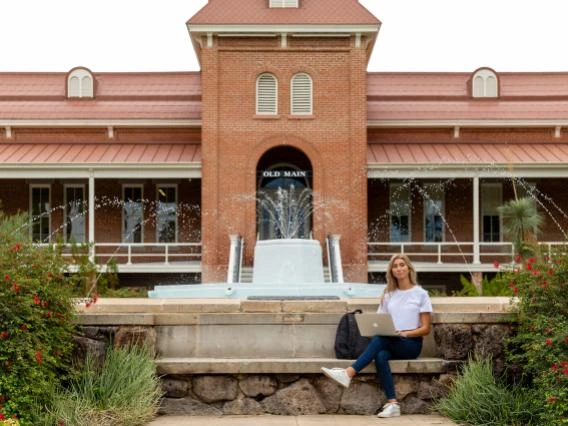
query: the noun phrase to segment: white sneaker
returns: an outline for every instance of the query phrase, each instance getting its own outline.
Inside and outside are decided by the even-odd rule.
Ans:
[[[351,381],[351,377],[349,377],[345,369],[341,368],[333,368],[331,369],[323,367],[321,369],[326,376],[335,381],[347,389],[349,386]]]
[[[397,402],[391,402],[384,405],[381,412],[378,415],[379,418],[382,418],[397,417],[401,415],[400,406]]]

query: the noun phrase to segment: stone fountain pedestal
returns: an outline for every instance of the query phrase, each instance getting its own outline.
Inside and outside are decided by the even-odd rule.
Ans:
[[[321,247],[319,241],[304,239],[277,239],[273,240],[262,240],[257,242],[255,247],[252,283],[296,284],[301,283],[324,283],[324,278]]]

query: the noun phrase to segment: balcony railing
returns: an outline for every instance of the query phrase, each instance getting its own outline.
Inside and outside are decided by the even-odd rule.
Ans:
[[[131,271],[146,270],[162,266],[176,266],[182,270],[186,269],[190,272],[194,271],[201,260],[202,248],[201,242],[189,242],[185,243],[95,243],[91,252],[88,245],[77,245],[65,244],[61,246],[62,256],[71,260],[70,264],[75,263],[77,258],[83,256],[93,256],[97,264],[101,265],[116,264],[119,270],[127,270]]]
[[[469,265],[474,264],[492,264],[496,262],[503,264],[515,264],[515,250],[512,242],[481,242],[477,244],[478,251],[474,242],[368,242],[368,257],[369,263],[382,263],[388,261],[394,253],[405,253],[415,262],[421,262],[440,265],[457,264]],[[556,253],[565,251],[566,242],[538,242],[541,252],[547,254],[552,258]],[[479,254],[479,262],[475,262],[476,254]]]

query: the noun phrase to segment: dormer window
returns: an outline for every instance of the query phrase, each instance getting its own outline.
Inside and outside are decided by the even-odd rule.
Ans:
[[[269,0],[269,7],[272,8],[298,8],[299,6],[299,0]]]
[[[472,96],[475,98],[495,98],[499,96],[498,89],[498,82],[497,75],[490,69],[484,68],[475,72],[472,78]]]
[[[84,68],[75,68],[68,74],[67,83],[67,98],[94,98],[94,79],[91,72]]]

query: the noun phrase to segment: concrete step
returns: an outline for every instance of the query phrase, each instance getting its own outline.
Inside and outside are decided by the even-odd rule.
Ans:
[[[253,268],[251,267],[243,267],[241,271],[241,277],[240,282],[245,283],[252,283],[253,272]],[[324,282],[331,282],[330,270],[328,266],[323,268],[324,278]]]
[[[352,364],[353,360],[329,358],[217,358],[182,357],[178,358],[160,358],[156,360],[157,374],[278,374],[283,373],[301,374],[312,373],[316,374],[321,373],[321,367],[341,367],[346,368]],[[423,357],[413,360],[394,360],[389,362],[393,374],[441,374],[448,371],[448,363],[440,358]],[[362,373],[371,373],[375,372],[374,362],[362,371]]]

